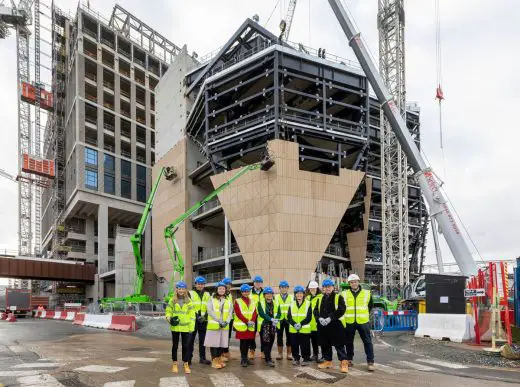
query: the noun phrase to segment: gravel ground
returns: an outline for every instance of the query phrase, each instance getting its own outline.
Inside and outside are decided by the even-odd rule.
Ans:
[[[410,334],[399,334],[401,335],[383,336],[383,340],[401,349],[415,353],[420,354],[458,363],[483,366],[511,368],[520,368],[520,361],[509,360],[502,357],[490,354],[483,351],[484,347],[472,346],[465,344],[434,340],[427,338],[417,338]]]
[[[155,317],[139,316],[136,318],[138,327],[138,334],[144,336],[159,338],[169,338],[171,335],[168,323],[165,321],[164,317]]]

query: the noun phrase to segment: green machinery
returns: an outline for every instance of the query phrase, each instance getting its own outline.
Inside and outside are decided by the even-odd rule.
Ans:
[[[243,175],[251,171],[259,169],[266,171],[270,169],[274,165],[274,161],[268,157],[265,157],[261,162],[249,165],[243,168],[238,172],[203,199],[195,204],[183,214],[176,219],[164,229],[164,236],[170,258],[174,267],[170,284],[169,294],[164,298],[167,303],[173,293],[173,286],[175,279],[175,274],[178,273],[181,280],[184,280],[184,261],[175,237],[175,234],[182,223],[190,217],[206,203],[215,198],[215,197]]]
[[[116,302],[139,303],[153,302],[149,296],[142,294],[144,277],[144,272],[141,252],[142,238],[148,222],[150,218],[154,200],[156,195],[159,184],[163,176],[165,179],[170,181],[174,179],[177,175],[174,167],[162,167],[155,181],[148,199],[137,229],[130,239],[132,245],[136,268],[136,277],[134,285],[134,292],[132,295],[121,298],[102,298],[102,304]]]
[[[391,301],[387,298],[383,296],[377,295],[372,294],[373,304],[373,308],[380,308],[386,311],[394,311],[398,309],[399,303],[399,299]],[[362,289],[371,290],[371,285],[368,283],[361,283],[360,285]],[[348,283],[345,282],[340,284],[341,290],[345,290],[350,288]]]

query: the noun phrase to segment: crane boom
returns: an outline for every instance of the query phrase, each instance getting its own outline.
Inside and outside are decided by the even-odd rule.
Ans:
[[[410,134],[397,106],[387,89],[373,61],[370,56],[367,48],[361,38],[360,32],[356,30],[354,23],[339,0],[328,0],[330,5],[348,40],[377,97],[394,133],[407,157],[408,161],[415,173],[415,176],[428,204],[432,216],[437,222],[454,257],[463,275],[468,276],[477,275],[477,266],[471,254],[470,250],[450,209],[445,195],[442,191],[435,174],[425,161]]]
[[[282,20],[281,25],[282,32],[281,37],[282,41],[287,41],[289,36],[294,16],[297,0],[290,0],[288,8],[287,13],[284,20]]]

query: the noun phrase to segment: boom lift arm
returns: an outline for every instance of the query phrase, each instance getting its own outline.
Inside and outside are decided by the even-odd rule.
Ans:
[[[175,234],[183,222],[190,217],[206,203],[217,197],[217,195],[231,185],[234,181],[238,179],[243,175],[251,171],[259,169],[266,171],[270,169],[274,165],[274,161],[267,157],[261,161],[261,162],[249,165],[243,168],[238,172],[203,199],[197,203],[176,219],[169,225],[165,227],[164,232],[165,241],[167,246],[168,252],[174,268],[170,284],[170,294],[172,294],[173,288],[173,284],[175,277],[175,273],[178,273],[181,280],[184,280],[184,261],[175,237]]]
[[[406,155],[421,189],[429,206],[431,215],[437,222],[456,261],[463,275],[468,276],[477,275],[477,267],[469,248],[450,209],[445,195],[442,191],[435,174],[425,161],[413,140],[401,115],[385,85],[362,39],[353,22],[341,3],[341,0],[329,0],[330,5],[346,36],[380,103],[384,112]]]

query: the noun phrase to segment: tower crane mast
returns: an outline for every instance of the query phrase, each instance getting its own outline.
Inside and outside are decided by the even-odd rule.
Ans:
[[[281,32],[280,39],[284,41],[287,41],[289,36],[293,20],[297,2],[297,0],[290,0],[287,12],[285,18],[281,21],[280,26]]]

